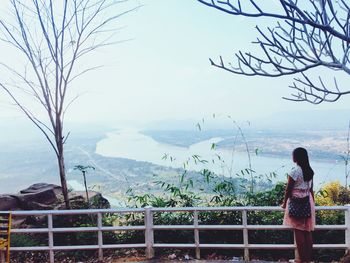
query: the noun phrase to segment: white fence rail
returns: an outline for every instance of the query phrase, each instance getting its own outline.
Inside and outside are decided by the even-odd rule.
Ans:
[[[199,207],[177,208],[157,208],[147,207],[138,209],[100,209],[78,210],[58,210],[24,211],[13,211],[12,215],[16,220],[16,217],[31,216],[47,216],[47,227],[43,228],[22,228],[12,229],[12,233],[19,234],[23,233],[40,234],[48,234],[48,242],[46,246],[19,247],[11,247],[11,251],[47,251],[49,254],[49,262],[54,263],[54,254],[56,251],[89,250],[97,250],[99,259],[103,260],[103,250],[108,249],[131,248],[145,248],[147,258],[154,258],[154,248],[190,248],[195,249],[196,254],[196,258],[200,259],[200,250],[209,248],[214,249],[240,249],[244,250],[244,260],[249,261],[249,249],[295,249],[295,244],[249,244],[248,231],[253,230],[287,230],[289,229],[281,225],[248,225],[248,212],[257,211],[284,211],[278,207]],[[315,230],[341,230],[345,231],[345,244],[315,244],[313,248],[320,249],[346,249],[350,248],[350,206],[338,206],[328,207],[318,206],[315,210],[323,210],[344,211],[345,221],[345,225],[317,225]],[[239,244],[210,244],[200,243],[200,231],[204,230],[241,230],[243,237],[243,243]],[[241,225],[206,225],[200,224],[199,213],[210,212],[225,211],[237,211],[241,213]],[[54,234],[59,233],[72,233],[76,232],[97,232],[97,245],[74,245],[58,246],[54,244]],[[143,231],[145,238],[144,243],[130,244],[105,244],[103,241],[103,232],[109,231]],[[164,243],[155,243],[154,236],[154,231],[159,231],[162,230],[193,230],[194,239],[194,243],[178,243],[174,244]],[[78,215],[85,215],[97,215],[96,227],[54,227],[53,216]],[[141,213],[144,217],[144,224],[137,226],[103,226],[103,214],[112,214],[120,214]],[[186,212],[193,214],[193,224],[187,225],[153,225],[153,216],[155,212],[160,213]]]

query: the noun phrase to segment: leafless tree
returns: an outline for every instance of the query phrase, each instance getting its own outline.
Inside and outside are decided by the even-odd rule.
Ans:
[[[114,36],[117,29],[116,20],[121,16],[135,9],[123,5],[126,0],[62,0],[58,1],[46,0],[33,0],[29,1],[15,0],[9,0],[8,9],[0,21],[1,38],[2,44],[7,44],[7,48],[15,48],[22,65],[9,63],[9,61],[0,63],[1,67],[0,85],[18,107],[44,135],[52,147],[57,157],[62,190],[66,207],[70,208],[68,197],[64,156],[64,146],[69,134],[64,131],[64,118],[68,107],[76,98],[71,93],[72,81],[91,70],[96,68],[96,64],[85,67],[86,61],[82,63],[82,59],[101,47],[115,43]]]
[[[228,63],[220,56],[218,61],[210,60],[212,65],[230,72],[250,76],[258,76],[275,77],[298,74],[289,87],[295,91],[286,99],[294,101],[306,101],[314,104],[337,101],[343,95],[350,94],[350,87],[344,90],[338,85],[334,73],[332,79],[327,81],[320,77],[314,79],[307,71],[315,68],[322,67],[350,74],[349,56],[350,48],[350,3],[346,0],[272,0],[268,1],[260,0],[197,0],[201,3],[231,15],[255,18],[270,18],[275,21],[275,25],[264,30],[256,26],[259,36],[254,43],[260,48],[259,54],[239,51],[235,54],[237,63]]]

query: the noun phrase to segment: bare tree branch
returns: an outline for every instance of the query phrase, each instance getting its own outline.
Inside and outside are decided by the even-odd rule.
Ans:
[[[349,57],[350,41],[350,6],[343,0],[339,1],[325,0],[321,1],[309,0],[304,1],[292,0],[275,0],[267,2],[254,0],[245,1],[239,0],[198,0],[200,3],[232,15],[257,18],[264,17],[274,19],[277,24],[272,28],[262,29],[256,27],[260,37],[253,43],[259,46],[262,54],[256,55],[246,52],[239,51],[235,54],[236,64],[228,63],[220,56],[217,62],[210,58],[211,65],[235,74],[255,76],[278,77],[288,75],[300,74],[290,86],[296,93],[289,98],[284,98],[294,101],[306,101],[314,104],[337,101],[342,96],[350,93],[350,88],[343,90],[335,82],[333,86],[326,86],[320,78],[316,85],[306,74],[308,70],[319,67],[342,71],[350,75]]]

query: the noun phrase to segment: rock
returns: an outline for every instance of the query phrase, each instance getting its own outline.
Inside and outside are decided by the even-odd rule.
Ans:
[[[6,195],[0,195],[0,211],[17,210],[21,209],[20,208],[20,203],[16,196],[10,195],[4,194]]]
[[[93,191],[88,191],[89,199],[90,203],[93,203],[95,201],[99,201],[99,199],[103,199],[106,200],[102,195],[101,193]],[[70,192],[75,196],[79,196],[83,197],[85,201],[87,201],[86,198],[86,192],[84,191],[73,191],[75,192]]]
[[[20,191],[20,193],[16,196],[20,202],[22,210],[37,210],[50,209],[50,207],[58,201],[57,195],[61,194],[61,187],[53,184],[38,183],[40,184],[35,184],[26,189]]]
[[[52,184],[41,183],[37,183],[32,185],[26,189],[20,191],[20,193],[16,195],[0,195],[0,211],[29,210],[42,210],[65,209],[65,205],[61,188],[60,186]],[[91,207],[96,208],[110,208],[110,205],[107,199],[104,198],[99,192],[89,191],[89,200]],[[70,202],[72,208],[88,208],[86,204],[87,204],[85,197],[85,192],[77,192],[71,191],[68,195]]]
[[[44,183],[37,183],[32,185],[26,189],[20,191],[20,194],[35,193],[46,191],[58,190],[57,191],[57,192],[61,192],[61,187],[57,185]]]

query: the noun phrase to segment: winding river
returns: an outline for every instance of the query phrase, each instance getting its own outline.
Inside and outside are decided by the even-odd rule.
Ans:
[[[181,147],[158,142],[152,138],[143,134],[136,130],[120,130],[115,132],[106,134],[106,138],[99,141],[96,146],[96,153],[105,156],[132,159],[132,160],[149,162],[154,164],[179,168],[186,166],[187,169],[199,171],[204,168],[208,168],[217,173],[227,176],[234,175],[249,167],[249,159],[247,153],[238,152],[222,149],[211,149],[211,145],[220,141],[219,137],[213,138],[193,144],[188,147]],[[268,157],[260,155],[251,154],[251,161],[252,169],[256,171],[256,175],[263,175],[272,172],[276,172],[279,176],[274,180],[285,180],[285,176],[293,166],[291,159],[275,157]],[[316,187],[326,182],[338,180],[342,183],[345,181],[344,176],[344,164],[340,162],[328,162],[313,160],[311,164],[315,172],[315,183]],[[200,160],[206,160],[206,163],[201,163]],[[192,158],[195,154],[199,158]],[[165,161],[163,156],[167,156]]]

